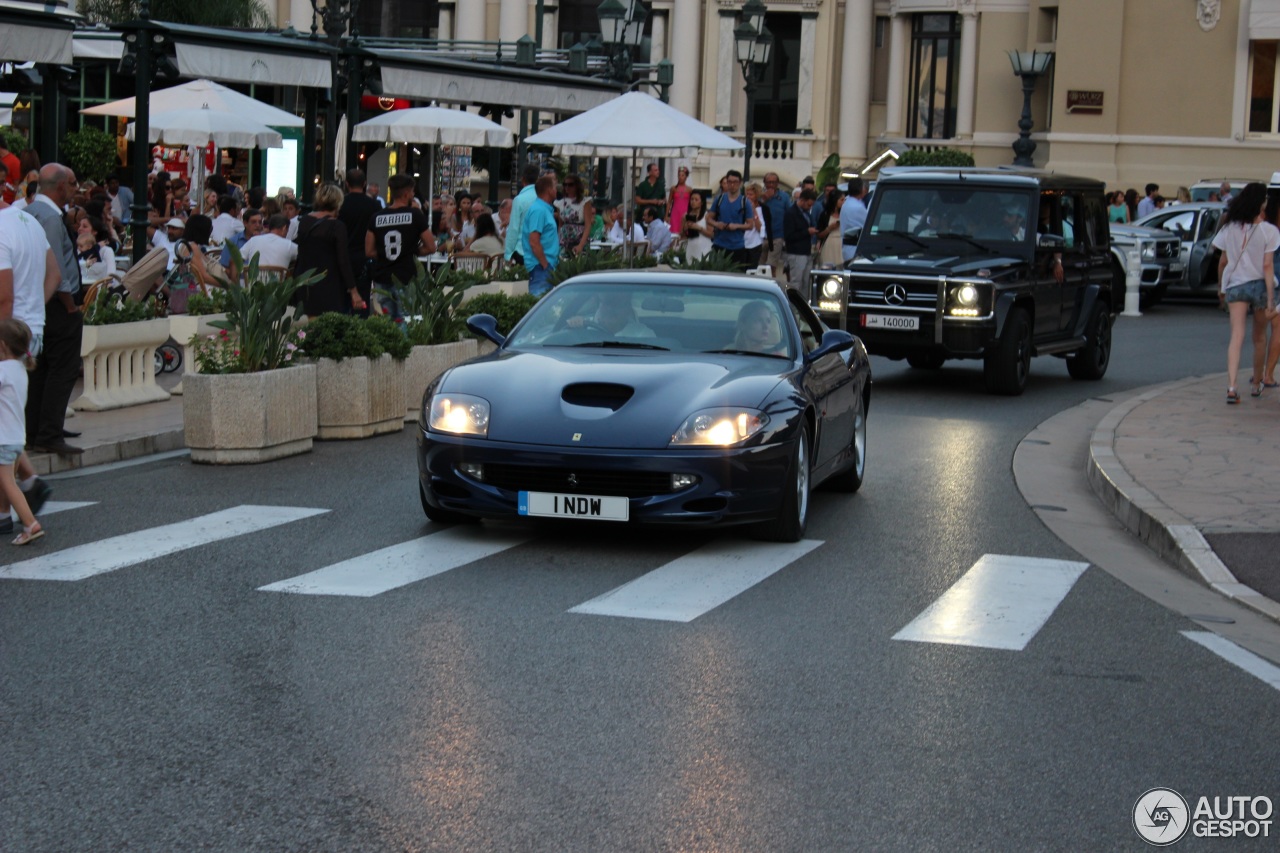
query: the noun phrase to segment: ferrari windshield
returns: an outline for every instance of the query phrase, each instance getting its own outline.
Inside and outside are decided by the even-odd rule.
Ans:
[[[930,187],[882,185],[878,189],[874,212],[864,228],[857,249],[857,256],[866,259],[946,254],[963,256],[996,255],[1030,256],[1035,230],[1034,194],[988,187],[972,187],[951,185]]]
[[[731,352],[790,358],[795,354],[794,341],[781,292],[774,294],[749,289],[599,282],[560,285],[544,296],[515,329],[505,345],[509,348],[530,349],[552,347],[569,347],[646,350],[682,353]]]

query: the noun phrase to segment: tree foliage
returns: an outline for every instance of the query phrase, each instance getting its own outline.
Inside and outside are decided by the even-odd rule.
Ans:
[[[88,180],[101,181],[119,166],[118,153],[115,138],[101,129],[87,125],[78,130],[70,132],[64,136],[60,150],[62,159],[70,166],[81,181]]]
[[[935,150],[912,149],[904,153],[895,164],[899,166],[970,167],[975,165],[974,159],[970,154],[956,149],[944,148]]]
[[[198,2],[185,2],[181,0],[153,0],[150,4],[150,17],[155,20],[190,25],[261,29],[273,25],[269,9],[259,0],[202,0]],[[116,24],[138,18],[140,4],[139,0],[79,0],[79,11],[92,23]]]

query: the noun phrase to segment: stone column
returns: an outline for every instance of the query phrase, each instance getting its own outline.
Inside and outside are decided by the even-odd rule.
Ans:
[[[544,3],[542,50],[555,50],[558,46],[558,4],[553,2]]]
[[[648,62],[654,66],[667,56],[667,17],[665,13],[655,10],[652,15],[651,32],[651,47]],[[656,69],[650,74],[651,78],[655,76]]]
[[[437,32],[437,39],[442,40],[449,40],[454,38],[454,5],[445,3],[440,6],[439,21]]]
[[[736,59],[736,52],[733,35],[736,24],[735,12],[720,13],[718,21],[719,39],[719,47],[717,59],[717,74],[715,122],[716,127],[723,130],[733,129],[732,112],[732,104],[735,85],[742,83],[740,69]]]
[[[295,29],[301,33],[309,33],[314,12],[307,0],[289,0],[288,7],[289,19]],[[323,36],[323,28],[317,19],[317,31]]]
[[[801,13],[800,58],[797,100],[797,131],[801,133],[812,133],[814,60],[816,52],[817,13]]]
[[[890,135],[905,134],[904,109],[907,94],[905,90],[904,72],[909,61],[910,41],[910,21],[909,16],[899,14],[892,16],[890,34],[890,50],[887,87],[886,122],[885,133]]]
[[[486,3],[482,0],[464,0],[455,6],[456,39],[462,41],[483,41],[485,37],[486,11]]]
[[[977,67],[978,60],[977,39],[978,24],[977,13],[971,4],[963,8],[961,13],[960,66],[958,78],[956,134],[958,138],[972,138],[974,127],[974,109]]]
[[[856,158],[865,158],[867,153],[867,138],[869,130],[869,107],[872,91],[872,56],[874,45],[874,0],[846,0],[841,62],[839,127],[839,150],[841,154]]]
[[[670,57],[674,65],[674,74],[670,100],[672,105],[688,115],[698,117],[698,94],[700,89],[703,66],[702,62],[700,0],[675,0],[672,20]]]
[[[529,22],[529,12],[527,0],[501,0],[499,22],[499,38],[502,42],[514,44],[523,36],[530,33]],[[484,3],[473,0],[469,4],[464,0],[463,5],[478,5],[483,8]]]

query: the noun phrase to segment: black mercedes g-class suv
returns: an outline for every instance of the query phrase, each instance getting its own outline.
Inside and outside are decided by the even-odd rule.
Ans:
[[[813,270],[809,287],[814,307],[829,325],[856,332],[871,353],[908,361],[913,367],[937,369],[948,359],[983,359],[985,384],[992,393],[1018,395],[1024,390],[1033,354],[1065,357],[1069,374],[1076,379],[1101,379],[1110,363],[1112,313],[1123,307],[1123,281],[1114,281],[1103,187],[1101,182],[1031,170],[902,168],[882,171],[864,227],[845,242],[856,240],[856,256],[840,270]]]

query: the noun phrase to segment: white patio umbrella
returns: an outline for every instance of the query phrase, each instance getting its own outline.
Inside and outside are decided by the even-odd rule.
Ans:
[[[204,146],[211,141],[222,148],[283,148],[282,134],[254,120],[231,113],[215,110],[207,106],[201,108],[175,110],[154,113],[150,117],[148,142],[176,147],[189,145]],[[131,141],[134,136],[135,124],[130,124],[126,134]]]
[[[645,93],[629,92],[526,138],[527,144],[551,146],[557,155],[637,158],[690,157],[700,151],[732,151],[744,148],[744,144]],[[624,202],[629,212],[634,189],[629,179],[624,188]]]
[[[264,103],[208,79],[200,79],[150,93],[149,108],[152,113],[198,108],[205,106],[214,111],[233,114],[273,127],[302,127],[306,124],[303,118]],[[131,97],[81,110],[82,115],[136,116],[135,98]]]
[[[428,201],[434,196],[434,147],[438,145],[454,145],[509,148],[515,145],[514,134],[499,124],[478,115],[461,110],[433,107],[423,107],[388,112],[354,126],[352,138],[357,141],[412,144],[411,143],[432,145],[432,157],[428,172]]]

